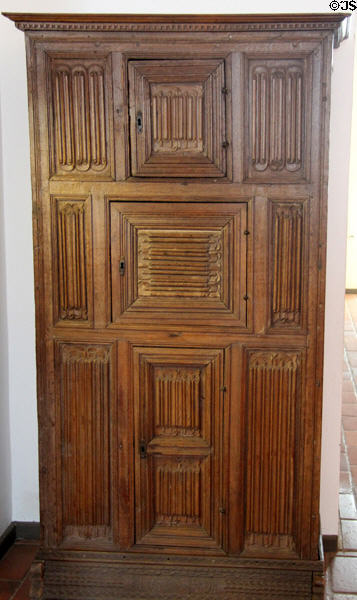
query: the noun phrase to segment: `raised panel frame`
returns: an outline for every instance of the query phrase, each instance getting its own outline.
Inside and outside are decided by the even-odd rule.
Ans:
[[[232,134],[226,129],[231,120],[226,119],[226,91],[225,59],[196,57],[192,59],[171,59],[168,52],[167,57],[154,60],[128,61],[130,127],[131,147],[131,172],[133,176],[148,177],[223,178],[227,176],[227,155],[230,151],[229,142]]]
[[[111,197],[108,201],[110,214],[112,301],[112,326],[131,324],[152,324],[157,319],[160,324],[185,326],[210,325],[217,327],[228,326],[247,330],[249,318],[247,306],[249,282],[247,275],[248,257],[248,223],[250,219],[249,200],[245,199],[225,203],[177,202],[178,215],[172,215],[175,203],[134,202],[130,203]],[[205,264],[204,283],[199,271],[194,278],[197,285],[191,295],[185,276],[174,273],[171,263],[177,254],[176,265],[179,259],[187,262],[193,251],[198,265]],[[163,247],[163,240],[155,245],[155,237],[159,231],[177,232],[177,242]],[[178,288],[182,288],[187,297],[175,298],[170,291],[169,281]],[[150,285],[143,280],[159,270],[168,269],[167,280],[163,281],[163,275],[153,275]],[[211,261],[211,256],[216,256],[221,265],[219,272]],[[138,294],[144,284],[149,288],[148,296]],[[200,235],[196,242],[190,242],[193,231]],[[153,297],[154,284],[160,290],[158,297]],[[213,267],[214,283],[209,283]],[[148,242],[139,244],[148,235]],[[146,247],[145,254],[149,253],[147,261],[143,255]],[[233,267],[234,263],[239,265],[236,272]],[[184,251],[177,249],[179,242]],[[153,264],[152,252],[156,259]],[[202,248],[199,252],[195,246]]]

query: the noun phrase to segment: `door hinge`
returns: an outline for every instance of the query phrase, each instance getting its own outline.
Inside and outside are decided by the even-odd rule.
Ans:
[[[226,514],[226,509],[224,507],[220,507],[219,509],[219,513],[224,514],[222,515]]]
[[[227,391],[227,387],[228,386],[224,385],[220,387],[220,391],[225,392]]]
[[[222,87],[222,94],[227,95],[229,91],[227,87]]]
[[[229,142],[227,141],[223,141],[222,143],[222,147],[224,148],[228,148],[229,144]]]
[[[125,259],[123,258],[121,258],[119,262],[119,272],[122,277],[125,273]]]

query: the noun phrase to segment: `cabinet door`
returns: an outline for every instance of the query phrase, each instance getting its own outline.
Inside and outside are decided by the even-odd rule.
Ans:
[[[122,202],[112,201],[111,206],[111,249],[113,322],[117,324],[140,323],[149,325],[176,324],[203,325],[222,325],[247,328],[246,304],[246,286],[247,242],[245,232],[247,224],[247,202],[227,203],[182,203]]]
[[[161,177],[224,177],[226,173],[226,157],[227,147],[225,117],[225,67],[223,59],[197,59],[195,60],[151,60],[129,61],[129,82],[130,98],[132,174],[138,176]]]
[[[143,546],[180,547],[206,549],[218,549],[222,547],[224,511],[223,507],[224,499],[223,395],[223,383],[224,353],[221,349],[161,348],[151,348],[134,349],[135,407],[135,497],[136,544]]]

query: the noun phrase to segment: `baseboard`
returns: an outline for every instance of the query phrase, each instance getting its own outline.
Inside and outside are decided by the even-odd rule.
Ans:
[[[334,553],[338,551],[338,536],[336,535],[323,535],[322,538],[323,545],[323,549],[325,553],[331,552]]]
[[[0,559],[3,557],[8,550],[14,543],[16,540],[16,527],[14,523],[11,523],[0,537]]]
[[[9,549],[17,540],[40,540],[40,523],[36,522],[12,522],[0,537],[0,560]]]

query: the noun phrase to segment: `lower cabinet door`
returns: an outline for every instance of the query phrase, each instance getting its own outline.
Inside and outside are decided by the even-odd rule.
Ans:
[[[135,388],[134,394],[135,430],[135,516],[136,544],[143,546],[153,546],[207,550],[222,548],[225,511],[224,459],[224,350],[201,348],[155,348],[135,347],[134,352],[134,366]]]

